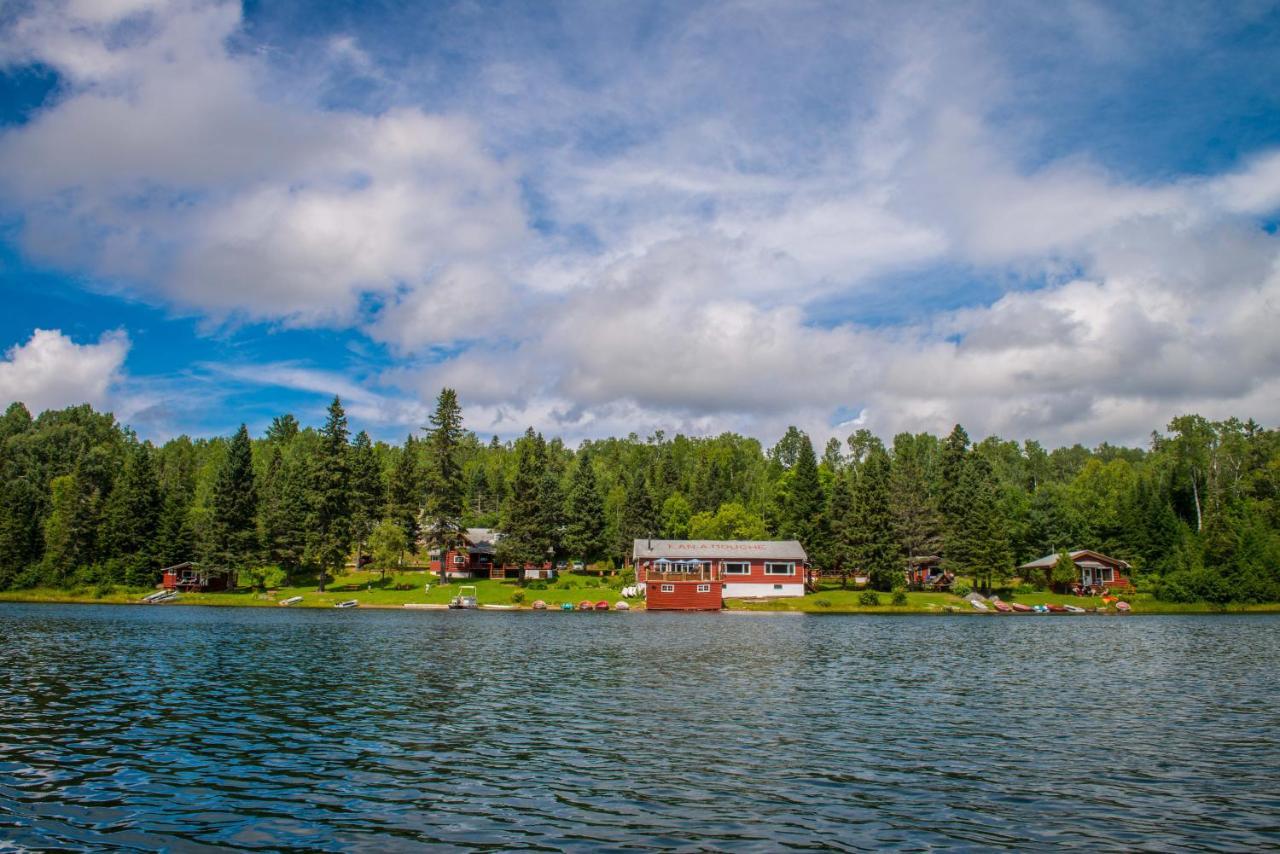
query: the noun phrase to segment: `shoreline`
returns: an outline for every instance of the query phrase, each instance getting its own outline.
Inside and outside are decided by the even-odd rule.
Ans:
[[[763,602],[729,604],[720,611],[687,612],[673,611],[665,613],[716,613],[778,615],[828,615],[963,617],[1078,617],[1173,616],[1189,614],[1227,615],[1280,613],[1280,603],[1234,603],[1224,606],[1208,603],[1169,603],[1147,600],[1126,614],[1112,610],[1082,613],[1006,613],[958,608],[881,605],[877,606],[819,606],[799,600],[772,600]],[[225,593],[186,594],[178,601],[153,605],[136,598],[115,593],[100,597],[77,593],[39,590],[35,591],[0,591],[0,603],[50,605],[60,604],[161,607],[256,608],[281,608],[278,600],[246,600],[247,594]],[[350,610],[409,611],[441,611],[450,609],[439,603],[409,602],[362,602]],[[530,604],[518,603],[481,607],[477,610],[492,612],[509,612],[562,611],[557,605],[535,610]],[[303,602],[286,607],[290,609],[336,610],[332,601]],[[631,607],[621,613],[649,612],[643,603],[628,602]],[[345,599],[360,598],[344,590]],[[616,611],[612,602],[609,612]]]

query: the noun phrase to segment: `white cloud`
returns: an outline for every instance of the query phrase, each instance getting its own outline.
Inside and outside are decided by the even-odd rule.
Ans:
[[[28,341],[9,348],[0,364],[0,399],[6,404],[21,400],[34,415],[44,410],[88,403],[100,408],[109,405],[114,387],[122,378],[123,365],[130,347],[129,338],[122,330],[103,334],[96,343],[78,344],[59,330],[36,329]]]

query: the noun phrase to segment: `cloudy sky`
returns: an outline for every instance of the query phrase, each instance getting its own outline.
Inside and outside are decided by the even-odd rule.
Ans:
[[[470,428],[507,437],[530,425],[562,437],[738,430],[771,441],[795,423],[820,440],[856,429],[946,431],[958,420],[975,436],[1135,443],[1182,411],[1280,423],[1280,9],[1269,3],[582,2],[460,3],[234,3],[149,0],[0,1],[0,401],[23,399],[34,410],[86,401],[111,409],[146,437],[228,432],[243,419],[256,431],[283,410],[315,424],[332,393],[344,397],[356,426],[393,439],[421,425],[440,386],[458,388]]]

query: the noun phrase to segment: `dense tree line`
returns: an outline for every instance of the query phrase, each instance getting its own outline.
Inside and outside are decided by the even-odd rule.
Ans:
[[[1004,584],[1020,562],[1075,548],[1092,548],[1132,562],[1135,581],[1169,599],[1280,601],[1280,433],[1234,419],[1215,422],[1193,414],[1176,418],[1143,449],[1075,446],[1053,449],[991,437],[975,443],[959,425],[946,436],[902,433],[888,445],[865,430],[827,443],[819,457],[807,435],[792,427],[770,449],[743,435],[627,437],[585,441],[576,451],[531,429],[515,441],[485,440],[466,430],[457,395],[446,388],[424,430],[395,446],[352,432],[337,398],[319,430],[283,414],[257,439],[242,426],[231,438],[176,438],[156,447],[87,405],[32,416],[17,402],[0,419],[0,587],[87,584],[150,585],[161,567],[191,560],[237,569],[242,583],[275,584],[287,577],[324,580],[367,554],[381,567],[415,558],[422,546],[453,546],[465,527],[501,528],[500,558],[512,562],[572,559],[620,563],[636,538],[797,538],[824,571],[866,573],[880,590],[901,586],[909,555],[940,554],[944,565],[986,587]]]

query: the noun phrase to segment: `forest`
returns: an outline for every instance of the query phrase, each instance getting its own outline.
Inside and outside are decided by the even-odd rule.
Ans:
[[[306,578],[321,586],[353,564],[399,565],[421,561],[424,548],[451,545],[465,526],[501,529],[500,560],[516,562],[568,559],[619,567],[635,538],[799,539],[822,572],[867,574],[877,590],[900,588],[908,556],[939,554],[947,568],[989,590],[1007,583],[1021,562],[1070,549],[1089,548],[1129,561],[1138,588],[1170,601],[1273,602],[1280,599],[1280,434],[1251,421],[1182,415],[1151,435],[1147,447],[1045,447],[993,437],[974,442],[959,424],[946,436],[900,433],[888,442],[862,429],[817,451],[805,433],[792,427],[770,447],[735,433],[704,437],[653,435],[583,441],[577,449],[531,430],[515,440],[484,439],[467,430],[456,393],[444,389],[429,423],[396,446],[354,432],[337,397],[320,427],[305,427],[290,413],[275,418],[262,436],[177,437],[157,446],[87,404],[32,416],[22,403],[10,404],[0,421],[0,588],[155,584],[161,567],[190,560],[236,570],[241,585],[266,587]]]

